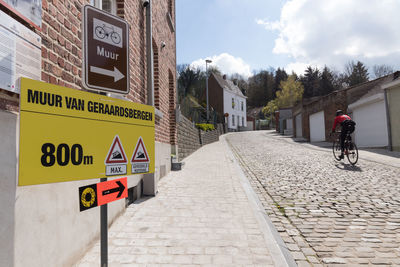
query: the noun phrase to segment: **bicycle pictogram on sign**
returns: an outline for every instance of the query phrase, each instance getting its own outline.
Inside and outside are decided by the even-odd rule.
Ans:
[[[104,42],[108,44],[113,45],[118,47],[122,47],[122,29],[114,25],[108,23],[94,17],[93,22],[93,38],[96,40]]]

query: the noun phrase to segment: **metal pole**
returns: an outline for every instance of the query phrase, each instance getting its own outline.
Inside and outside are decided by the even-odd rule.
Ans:
[[[108,231],[107,208],[107,204],[105,204],[100,207],[100,235],[101,243],[100,241],[101,259],[101,267],[108,267]],[[102,178],[101,177],[100,182],[104,182],[107,181],[107,178]]]
[[[152,32],[152,2],[153,1],[149,0],[148,5],[144,8],[146,8],[146,42],[147,64],[147,104],[153,106],[154,106],[154,78],[153,57]]]
[[[206,59],[206,107],[207,111],[206,109],[207,115],[207,124],[209,121],[209,104],[208,89],[208,72],[207,65],[208,61]]]

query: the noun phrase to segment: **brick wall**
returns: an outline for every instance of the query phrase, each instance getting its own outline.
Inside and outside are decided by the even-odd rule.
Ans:
[[[82,69],[82,45],[81,40],[82,36],[81,13],[82,6],[89,3],[89,1],[75,0],[42,0],[42,29],[31,29],[42,37],[42,70],[41,79],[45,82],[82,90],[81,82]],[[156,99],[157,107],[163,114],[162,119],[156,119],[156,141],[167,143],[174,143],[176,139],[176,132],[174,110],[176,106],[175,96],[176,90],[175,76],[176,70],[175,17],[175,1],[152,1],[153,43],[155,47],[154,52],[157,56],[155,76],[157,80],[156,89]],[[127,97],[131,102],[146,103],[147,94],[146,43],[145,10],[142,5],[142,0],[117,0],[117,14],[130,24],[130,83],[131,89]],[[19,95],[0,89],[0,109],[18,111],[19,101]],[[161,42],[165,42],[165,47],[161,48]]]
[[[309,116],[320,111],[324,111],[325,126],[326,140],[329,140],[329,134],[331,130],[335,116],[336,110],[341,109],[345,112],[347,107],[346,96],[346,91],[338,91],[330,94],[310,103],[303,106],[302,118],[303,132],[303,137],[310,141],[310,127]]]
[[[380,90],[380,85],[394,78],[392,74],[384,77],[349,88],[344,90],[332,92],[331,94],[309,101],[306,98],[303,102],[301,111],[302,115],[303,137],[310,140],[310,129],[309,116],[320,111],[324,111],[325,129],[325,136],[326,140],[331,140],[329,134],[331,131],[337,109],[340,109],[347,113],[347,106],[359,99],[366,94],[376,90]],[[296,115],[300,111],[300,107],[296,105],[295,110]]]
[[[156,141],[167,143],[175,144],[176,142],[177,131],[175,126],[176,90],[176,61],[175,26],[175,1],[152,1],[153,5],[153,46],[158,50],[153,52],[158,56],[157,65],[158,63],[157,73],[155,73],[155,80],[157,77],[158,89],[155,93],[155,102],[159,104],[157,108],[163,113],[162,119],[156,119]],[[172,14],[169,13],[172,9]],[[162,45],[164,42],[165,46]]]
[[[208,80],[209,98],[209,105],[214,108],[214,110],[218,112],[221,116],[224,114],[224,107],[223,90],[215,78],[213,74],[211,74]]]

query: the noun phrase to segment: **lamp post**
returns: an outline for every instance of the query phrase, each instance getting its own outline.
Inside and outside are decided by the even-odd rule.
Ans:
[[[212,60],[208,59],[205,60],[206,64],[206,104],[207,120],[207,124],[209,121],[209,105],[208,88],[208,71],[207,64],[212,62]]]

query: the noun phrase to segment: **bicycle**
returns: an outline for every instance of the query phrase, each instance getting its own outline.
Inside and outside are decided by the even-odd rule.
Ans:
[[[356,145],[352,140],[350,134],[346,134],[344,145],[344,156],[345,154],[348,160],[351,165],[355,165],[357,163],[358,159],[358,150]],[[340,139],[340,135],[337,136],[339,137],[335,139],[332,146],[334,158],[338,161],[340,161],[341,150]],[[335,133],[339,133],[341,132],[337,132]]]
[[[115,32],[113,27],[107,27],[104,23],[103,26],[97,26],[95,29],[95,33],[98,38],[102,39],[106,38],[104,37],[110,38],[113,43],[118,44],[121,42],[121,38],[119,34],[116,31]]]

